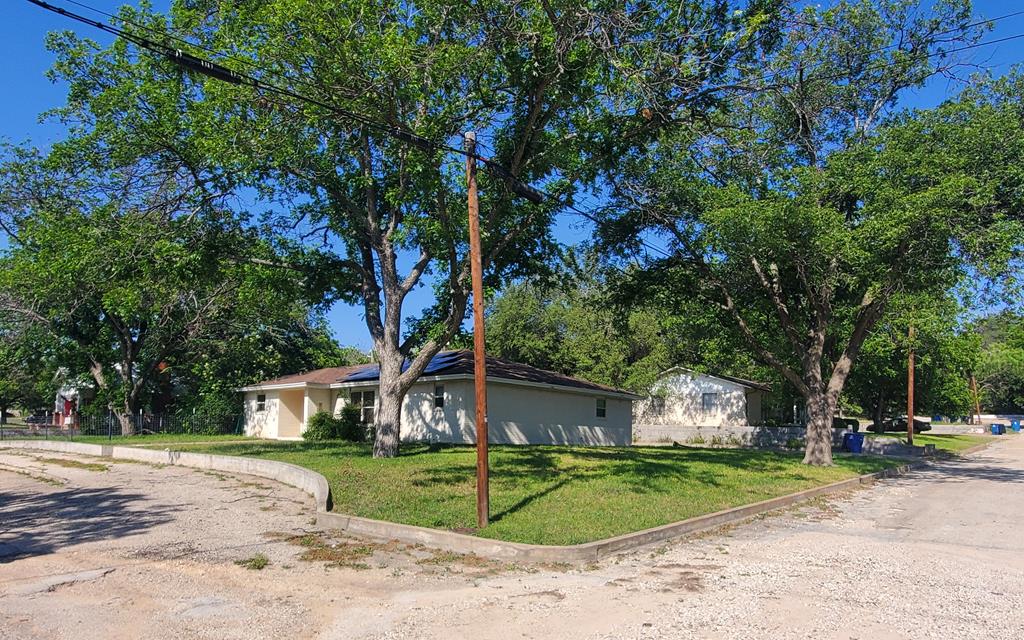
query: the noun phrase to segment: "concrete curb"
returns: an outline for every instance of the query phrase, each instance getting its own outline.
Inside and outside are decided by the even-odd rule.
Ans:
[[[372,539],[417,544],[457,553],[526,563],[586,563],[662,541],[740,521],[763,513],[780,509],[817,497],[872,483],[878,479],[902,475],[914,468],[925,466],[926,461],[918,461],[803,491],[611,538],[567,546],[539,545],[494,540],[443,530],[375,520],[331,512],[330,488],[325,478],[316,472],[284,462],[229,456],[54,441],[1,441],[0,448],[36,449],[140,461],[155,464],[167,464],[253,475],[270,479],[301,489],[314,497],[317,505],[316,522],[318,526]],[[984,443],[980,449],[993,443]]]
[[[319,512],[328,511],[332,505],[329,485],[323,476],[311,470],[288,463],[236,456],[227,456],[132,447],[103,445],[58,441],[0,440],[0,448],[39,450],[130,460],[152,464],[183,466],[193,468],[251,475],[274,480],[299,489],[313,496]]]

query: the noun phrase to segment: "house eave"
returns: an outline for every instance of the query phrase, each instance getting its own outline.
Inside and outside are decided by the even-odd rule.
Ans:
[[[746,388],[755,391],[770,392],[770,386],[761,384],[754,384],[709,373],[702,373],[680,366],[675,366],[666,370],[659,374],[658,379],[665,377],[670,374],[676,372],[683,372],[691,374],[695,376],[704,376]]]
[[[238,392],[267,391],[298,389],[305,389],[309,388],[316,389],[329,389],[333,387],[325,383],[295,382],[290,383],[268,384],[261,384],[251,385],[237,389]]]
[[[586,388],[519,380],[501,377],[487,376],[488,383],[502,384],[572,393],[583,395],[607,397],[632,400],[639,400],[643,397],[627,392]],[[459,380],[464,381],[473,381],[472,374],[455,374],[428,376],[422,376],[416,381],[421,382],[439,382]],[[379,385],[379,379],[336,383],[332,383],[329,388],[336,389],[356,388]]]

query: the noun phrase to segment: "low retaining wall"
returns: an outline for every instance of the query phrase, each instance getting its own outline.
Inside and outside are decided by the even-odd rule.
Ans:
[[[0,448],[33,449],[139,461],[154,464],[174,465],[252,475],[270,479],[301,489],[314,497],[317,505],[316,521],[318,526],[383,541],[395,540],[408,544],[419,544],[447,551],[519,562],[555,562],[581,563],[595,561],[613,554],[739,521],[749,517],[793,505],[805,500],[871,483],[880,478],[901,475],[920,463],[885,470],[788,495],[615,537],[571,546],[535,545],[494,540],[442,530],[374,520],[331,512],[330,488],[325,478],[316,472],[283,462],[230,456],[55,441],[1,441]]]
[[[634,445],[674,443],[719,446],[784,447],[793,439],[803,441],[806,437],[806,429],[802,427],[730,426],[697,426],[634,424]],[[839,446],[847,429],[833,429],[833,444]]]

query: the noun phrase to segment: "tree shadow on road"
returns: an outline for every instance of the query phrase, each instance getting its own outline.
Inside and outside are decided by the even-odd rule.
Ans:
[[[927,472],[928,476],[942,482],[964,482],[978,479],[1004,483],[1024,483],[1024,469],[1015,468],[1007,466],[1006,461],[989,456],[974,455],[968,458],[951,457],[929,468]]]
[[[77,488],[48,492],[0,490],[0,563],[6,563],[22,558],[53,553],[67,546],[100,540],[111,540],[142,532],[172,520],[179,507],[148,505],[144,494],[117,488]]]

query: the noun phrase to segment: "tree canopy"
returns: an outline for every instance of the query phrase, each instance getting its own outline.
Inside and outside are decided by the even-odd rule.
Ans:
[[[645,266],[633,283],[636,288],[704,300],[719,310],[722,325],[736,332],[758,360],[772,367],[804,398],[808,416],[807,463],[831,463],[831,419],[859,351],[895,295],[944,294],[968,272],[989,277],[1010,275],[1009,262],[1021,245],[1021,168],[1024,164],[1019,111],[1020,75],[991,83],[981,77],[958,97],[932,110],[889,113],[901,91],[955,65],[941,53],[951,42],[973,42],[979,32],[971,28],[968,2],[937,3],[928,18],[920,17],[911,2],[839,3],[826,9],[807,8],[770,65],[773,83],[736,105],[728,121],[708,130],[675,127],[642,152],[624,160],[603,231],[606,244],[640,257]],[[661,244],[657,252],[648,249],[653,239]]]

